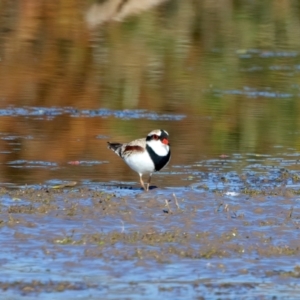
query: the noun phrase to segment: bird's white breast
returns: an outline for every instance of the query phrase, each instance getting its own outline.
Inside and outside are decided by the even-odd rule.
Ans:
[[[149,155],[147,151],[143,151],[145,152],[139,152],[129,155],[126,157],[124,157],[124,161],[128,164],[129,167],[135,171],[140,174],[145,174],[154,172],[155,168],[154,164]]]

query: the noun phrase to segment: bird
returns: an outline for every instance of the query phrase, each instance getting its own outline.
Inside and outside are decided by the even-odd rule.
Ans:
[[[108,142],[108,149],[110,149],[123,159],[128,166],[133,170],[139,174],[140,183],[142,187],[147,192],[149,189],[151,178],[153,173],[159,171],[166,166],[169,162],[171,157],[171,153],[169,139],[169,135],[167,131],[162,129],[157,129],[153,130],[144,138],[134,140],[128,143],[120,144],[122,143],[114,143]],[[148,182],[145,184],[142,177],[145,174],[149,174]]]

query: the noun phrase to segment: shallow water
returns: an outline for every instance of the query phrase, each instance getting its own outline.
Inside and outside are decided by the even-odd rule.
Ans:
[[[299,293],[299,217],[300,164],[299,5],[294,1],[267,3],[236,1],[101,1],[96,4],[53,1],[45,3],[38,1],[23,2],[18,0],[0,3],[0,174],[1,198],[0,215],[1,265],[0,288],[7,299],[76,299],[164,298],[177,299],[195,298],[204,299],[296,299]],[[143,137],[154,128],[163,128],[170,133],[172,156],[170,164],[151,179],[153,187],[149,193],[141,192],[137,175],[106,147],[107,141],[126,142]]]
[[[90,189],[1,191],[3,202],[1,207],[2,249],[0,258],[3,272],[0,281],[0,285],[8,289],[7,297],[14,291],[32,297],[37,294],[41,297],[48,299],[55,294],[55,298],[70,297],[74,296],[74,291],[79,299],[102,297],[113,299],[127,295],[134,299],[144,295],[149,298],[167,296],[181,299],[201,295],[205,297],[238,297],[246,292],[249,299],[263,295],[293,298],[298,288],[299,267],[298,263],[299,249],[298,233],[300,212],[298,208],[299,197],[286,188],[270,189],[268,194],[264,193],[253,195],[242,193],[235,196],[226,193],[201,192],[187,188],[177,190],[174,197],[174,189],[166,190],[153,189],[148,194],[125,190],[113,195]]]

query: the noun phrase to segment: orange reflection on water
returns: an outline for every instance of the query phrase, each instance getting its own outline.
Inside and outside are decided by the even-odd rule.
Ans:
[[[268,3],[237,3],[233,1],[158,1],[103,1],[99,4],[69,1],[16,1],[1,2],[0,27],[3,33],[0,38],[0,108],[19,107],[71,107],[75,109],[92,109],[109,108],[115,110],[143,109],[161,114],[166,113],[186,116],[182,121],[145,120],[141,118],[128,120],[112,117],[74,118],[66,114],[51,119],[47,118],[0,116],[0,134],[7,136],[30,137],[30,139],[20,139],[20,149],[15,149],[5,138],[0,141],[3,152],[0,156],[2,164],[16,160],[35,160],[50,161],[66,167],[58,171],[48,169],[21,171],[8,166],[4,173],[19,173],[26,179],[32,173],[40,181],[55,177],[72,177],[73,170],[66,164],[71,160],[105,160],[111,163],[86,168],[87,176],[92,176],[90,170],[109,180],[123,174],[120,179],[127,179],[129,169],[106,151],[106,140],[94,138],[101,135],[123,142],[142,137],[154,128],[164,128],[170,133],[173,152],[171,165],[186,165],[209,157],[249,151],[256,153],[273,153],[275,145],[281,145],[299,150],[300,146],[299,100],[299,49],[297,4],[291,1]],[[93,29],[87,24],[87,16]],[[134,173],[131,178],[136,181]]]

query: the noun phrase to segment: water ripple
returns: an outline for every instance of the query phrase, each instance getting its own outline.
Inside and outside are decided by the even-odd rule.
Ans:
[[[113,117],[127,120],[134,119],[163,120],[179,121],[186,117],[182,114],[161,114],[154,112],[139,109],[133,110],[124,110],[98,109],[85,109],[81,110],[71,107],[21,107],[9,107],[4,109],[0,109],[0,116],[34,116],[44,118],[46,117],[52,119],[57,116],[67,114],[73,117],[100,117],[104,118],[109,117]]]

